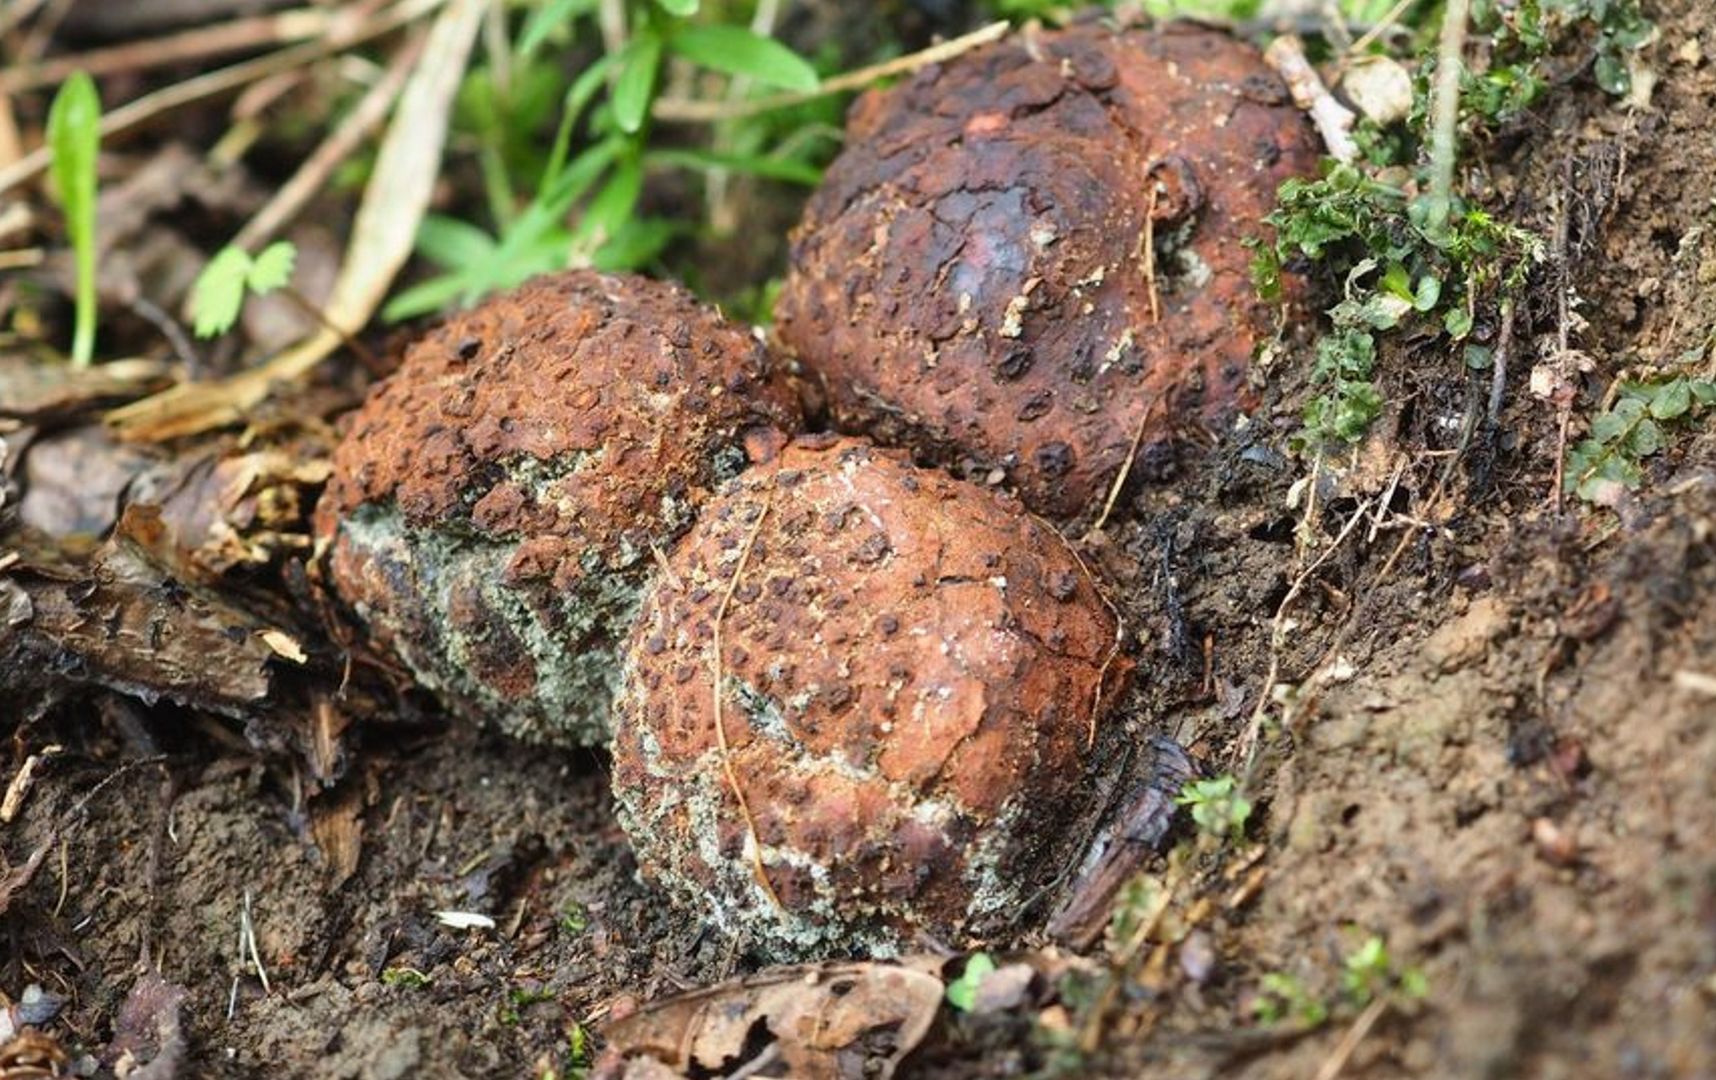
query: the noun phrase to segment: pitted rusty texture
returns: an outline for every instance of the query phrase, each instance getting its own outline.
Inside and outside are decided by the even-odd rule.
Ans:
[[[1251,286],[1246,238],[1258,234],[1281,180],[1313,171],[1319,153],[1315,135],[1256,51],[1219,33],[1185,26],[1122,33],[1094,24],[1036,36],[1016,35],[859,100],[849,117],[847,142],[794,234],[792,269],[776,308],[779,340],[823,380],[836,424],[972,475],[1005,469],[1030,507],[1066,519],[1098,507],[1138,437],[1144,456],[1250,405],[1249,360],[1272,317]]]
[[[756,457],[768,457],[801,422],[795,397],[774,375],[754,336],[699,305],[684,289],[639,278],[574,272],[541,278],[451,319],[411,347],[398,372],[381,384],[356,414],[336,452],[332,479],[316,512],[317,537],[329,543],[328,568],[333,589],[366,624],[380,647],[396,655],[455,712],[493,721],[512,734],[536,741],[594,744],[606,736],[608,707],[618,679],[617,653],[655,560],[690,524],[712,488]]]
[[[1080,562],[1057,534],[1011,499],[853,440],[824,436],[791,443],[772,463],[743,473],[709,504],[648,591],[627,651],[625,687],[616,706],[613,781],[620,815],[646,872],[733,930],[748,932],[779,956],[896,948],[919,928],[956,943],[1011,915],[1065,858],[1076,837],[1088,736],[1124,685],[1130,666],[1116,653],[1116,621]],[[719,618],[722,716],[716,724],[714,646]],[[725,768],[729,764],[755,824],[757,848]],[[755,876],[751,851],[759,851],[767,887]]]

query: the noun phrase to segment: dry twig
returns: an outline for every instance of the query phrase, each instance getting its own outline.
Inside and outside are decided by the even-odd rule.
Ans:
[[[342,33],[338,24],[347,14],[336,9],[310,8],[232,20],[177,33],[16,66],[0,71],[0,94],[56,85],[78,70],[97,78],[121,72],[146,70],[212,56]]]
[[[725,618],[757,539],[772,506],[772,490],[747,535],[736,565],[714,617],[712,635],[713,720],[724,773],[743,817],[750,841],[753,876],[776,909],[781,910],[783,906],[767,875],[762,859],[760,837],[744,791],[732,763],[724,720],[722,637]]]
[[[140,97],[102,116],[99,133],[104,141],[169,111],[200,100],[226,93],[268,76],[292,70],[397,30],[441,6],[450,0],[400,0],[391,9],[343,34],[331,32],[324,38],[291,47],[197,76]],[[34,178],[48,167],[52,158],[51,150],[44,146],[0,171],[0,194]]]
[[[279,188],[269,201],[234,237],[233,245],[249,251],[260,248],[301,211],[304,206],[322,187],[332,173],[384,120],[422,52],[423,38],[417,37],[405,44],[391,61],[383,77],[375,83],[335,130],[307,157],[289,180]]]
[[[411,253],[418,225],[429,205],[447,132],[449,112],[488,0],[445,0],[446,5],[429,33],[422,58],[405,85],[356,216],[348,249],[331,297],[322,314],[323,327],[310,338],[261,365],[219,382],[180,386],[109,413],[108,420],[128,439],[156,440],[188,435],[241,420],[245,413],[266,397],[274,383],[297,381],[368,322]],[[443,0],[403,0],[407,3],[439,3]]]
[[[930,65],[945,62],[970,50],[1003,37],[1010,26],[1006,21],[998,21],[970,33],[905,56],[856,70],[825,80],[813,91],[784,93],[740,101],[661,98],[654,103],[652,115],[661,121],[707,123],[750,116],[795,105],[834,93],[863,88],[883,78],[910,73]]]

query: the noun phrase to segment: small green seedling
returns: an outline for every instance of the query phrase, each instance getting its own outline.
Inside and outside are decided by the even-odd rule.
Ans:
[[[576,901],[572,901],[563,909],[559,921],[559,926],[562,932],[570,936],[575,936],[583,933],[588,929],[589,923],[588,912],[582,904]]]
[[[1263,1024],[1274,1025],[1288,1022],[1307,1030],[1319,1027],[1330,1017],[1327,1004],[1308,990],[1298,977],[1282,972],[1264,974],[1259,983],[1260,993],[1253,1005],[1254,1016]]]
[[[227,332],[237,320],[247,293],[260,296],[285,286],[291,278],[296,257],[296,247],[288,241],[278,241],[253,258],[241,248],[234,246],[225,247],[208,263],[193,285],[190,310],[198,337],[208,338]]]
[[[432,981],[431,977],[416,969],[408,967],[397,967],[384,970],[380,975],[383,985],[413,989],[419,988],[429,985]]]
[[[568,1077],[581,1077],[587,1074],[588,1070],[594,1061],[594,1050],[592,1037],[582,1024],[573,1021],[566,1029]]]
[[[506,1026],[515,1026],[520,1022],[524,1011],[533,1005],[554,1000],[556,995],[553,991],[543,988],[532,989],[524,988],[517,988],[509,991],[506,1004],[499,1010],[499,1021]]]
[[[1229,773],[1215,778],[1190,782],[1184,786],[1175,801],[1178,805],[1190,807],[1193,820],[1203,833],[1214,838],[1238,840],[1242,837],[1253,807],[1251,803],[1239,789],[1237,780]]]
[[[1589,436],[1569,449],[1564,469],[1564,489],[1590,502],[1612,505],[1618,490],[1638,488],[1643,478],[1642,460],[1659,452],[1665,443],[1664,428],[1688,420],[1716,403],[1716,384],[1708,380],[1679,377],[1660,383],[1627,383],[1609,409],[1592,421]]]
[[[997,966],[992,956],[985,952],[977,952],[968,957],[960,977],[947,985],[946,993],[947,1003],[960,1012],[969,1012],[975,1005],[977,993],[984,979],[995,971]]]
[[[1408,1001],[1420,1000],[1427,994],[1428,986],[1424,973],[1418,967],[1398,968],[1381,936],[1371,935],[1353,952],[1345,958],[1341,981],[1343,994],[1355,1007],[1363,1007],[1378,997],[1395,996]]]
[[[101,109],[98,91],[89,74],[79,71],[69,77],[56,94],[48,116],[46,135],[52,154],[52,176],[57,196],[65,214],[67,231],[74,250],[76,273],[76,310],[72,360],[76,366],[86,366],[93,361],[97,309],[96,268],[97,160],[99,154]]]

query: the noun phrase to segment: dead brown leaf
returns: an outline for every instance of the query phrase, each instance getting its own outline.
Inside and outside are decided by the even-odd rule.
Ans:
[[[604,1033],[610,1044],[607,1076],[632,1079],[661,1075],[746,1076],[787,1076],[808,1080],[891,1077],[903,1058],[922,1041],[938,1012],[945,992],[937,959],[921,958],[901,963],[839,963],[782,967],[661,1000],[609,1025]]]

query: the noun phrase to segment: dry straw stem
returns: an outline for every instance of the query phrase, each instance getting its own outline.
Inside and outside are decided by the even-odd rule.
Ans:
[[[234,237],[233,245],[253,252],[268,242],[282,227],[296,216],[333,173],[385,119],[422,52],[424,40],[419,36],[405,44],[392,60],[382,78],[375,83],[335,130],[325,139],[269,201]]]
[[[342,22],[350,23],[349,13],[322,8],[306,8],[274,14],[243,18],[178,33],[17,66],[0,71],[0,93],[11,93],[58,84],[78,70],[97,78],[119,72],[146,70],[211,56],[320,37],[325,34],[339,36]]]
[[[145,95],[103,115],[99,131],[104,141],[171,110],[208,98],[232,91],[263,78],[301,67],[401,28],[442,6],[449,0],[402,0],[375,18],[354,26],[333,23],[325,37],[188,79]],[[36,177],[50,165],[53,154],[45,145],[0,171],[0,194]]]
[[[713,719],[725,777],[733,793],[745,823],[750,842],[750,851],[753,876],[776,910],[785,909],[768,878],[761,854],[761,842],[747,799],[732,763],[724,720],[722,633],[726,615],[763,525],[772,507],[772,488],[749,532],[714,618],[712,631]]]
[[[883,78],[910,73],[930,65],[948,61],[970,50],[1003,37],[1010,26],[1006,21],[997,21],[975,31],[911,54],[856,70],[825,80],[814,91],[782,93],[748,100],[695,100],[676,98],[660,98],[653,104],[652,115],[661,121],[703,123],[740,118],[795,105],[834,93],[862,89]]]
[[[262,400],[276,381],[296,381],[367,323],[410,255],[418,225],[427,210],[439,168],[453,97],[462,77],[488,0],[448,0],[429,34],[423,56],[404,87],[353,224],[351,240],[319,332],[266,363],[219,382],[176,387],[109,413],[107,418],[126,439],[158,440],[196,433],[241,420],[245,412]],[[443,0],[404,0],[406,4],[433,6]]]

